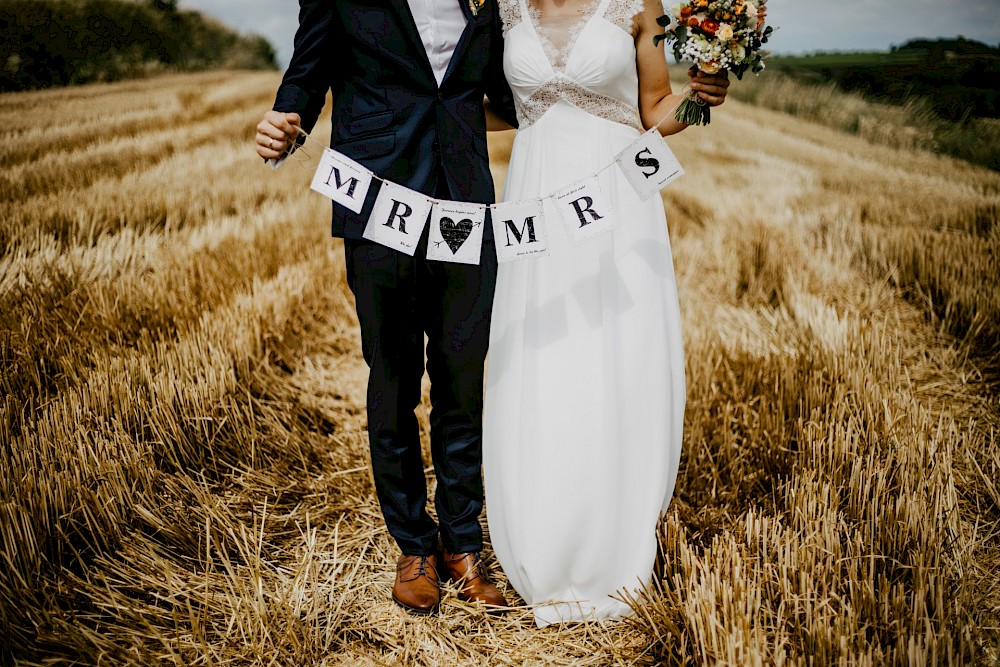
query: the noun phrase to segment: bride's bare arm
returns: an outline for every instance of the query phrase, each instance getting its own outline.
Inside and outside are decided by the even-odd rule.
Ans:
[[[644,11],[635,17],[635,38],[639,87],[639,110],[643,126],[648,129],[658,122],[661,135],[666,136],[683,130],[688,125],[675,121],[673,111],[684,96],[672,92],[663,42],[654,45],[654,36],[663,32],[663,28],[655,20],[664,13],[660,0],[646,0]],[[700,72],[695,73],[693,69],[688,73],[691,78],[691,87],[709,106],[718,106],[724,102],[729,84],[728,73],[724,71],[714,76]]]

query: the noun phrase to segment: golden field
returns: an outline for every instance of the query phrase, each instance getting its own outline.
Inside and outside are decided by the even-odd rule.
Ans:
[[[672,509],[659,528],[661,551],[653,586],[629,598],[636,612],[630,621],[537,629],[527,608],[490,618],[448,594],[437,617],[410,617],[389,600],[396,550],[382,524],[367,470],[363,360],[339,241],[329,239],[329,201],[307,189],[316,155],[330,133],[326,114],[308,145],[314,160],[272,172],[252,152],[253,129],[280,81],[275,73],[218,72],[0,96],[0,364],[0,661],[23,665],[720,665],[996,665],[1000,659],[1000,280],[1000,175],[927,153],[875,145],[863,138],[732,100],[715,114],[710,128],[692,128],[669,140],[688,173],[664,191],[684,319],[688,392],[684,458]],[[512,137],[491,137],[495,171],[501,184]]]

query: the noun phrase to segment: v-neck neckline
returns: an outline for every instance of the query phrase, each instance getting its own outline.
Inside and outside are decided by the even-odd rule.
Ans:
[[[564,73],[571,57],[574,53],[579,38],[585,30],[597,17],[605,0],[590,0],[583,4],[584,11],[579,23],[571,28],[572,32],[567,42],[562,49],[556,47],[544,33],[541,26],[542,15],[541,10],[532,4],[530,0],[522,0],[527,15],[527,19],[538,42],[542,48],[551,67],[556,73]]]

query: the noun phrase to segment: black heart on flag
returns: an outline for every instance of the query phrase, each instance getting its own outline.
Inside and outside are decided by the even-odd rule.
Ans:
[[[468,238],[472,231],[474,224],[471,219],[463,219],[456,221],[448,217],[443,216],[440,220],[440,229],[442,237],[454,254],[455,254]]]

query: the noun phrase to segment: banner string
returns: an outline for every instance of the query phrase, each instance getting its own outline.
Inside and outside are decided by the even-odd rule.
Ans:
[[[313,156],[305,149],[305,144],[299,144],[295,141],[282,152],[287,157],[292,157],[294,161],[298,162],[302,168],[306,168],[305,163],[311,160]],[[673,116],[679,106],[691,93],[690,81],[685,83],[678,95],[679,99],[656,123],[647,130],[658,129],[663,122]],[[613,161],[603,167],[590,177],[597,177],[614,166],[617,162]],[[292,125],[297,133],[309,139],[310,134],[298,125]],[[369,171],[373,179],[383,184],[392,181]],[[441,203],[441,200],[420,193],[428,203],[435,205]],[[533,199],[540,204],[553,195],[550,194]],[[492,209],[498,204],[476,204],[485,208]],[[303,153],[304,159],[294,157],[295,153]],[[295,150],[291,150],[294,145],[298,146]]]

